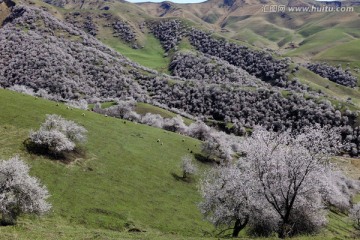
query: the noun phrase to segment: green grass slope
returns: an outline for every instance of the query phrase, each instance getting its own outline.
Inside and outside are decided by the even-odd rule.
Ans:
[[[310,86],[314,90],[320,90],[326,94],[327,98],[339,101],[344,105],[349,98],[351,99],[351,103],[348,107],[355,111],[360,108],[360,94],[358,90],[347,87],[337,84],[322,77],[316,74],[305,68],[301,67],[300,66],[300,70],[296,73],[289,76],[298,78],[301,82]]]
[[[0,239],[170,239],[219,239],[209,237],[214,230],[212,226],[203,220],[196,205],[200,200],[196,185],[196,179],[189,183],[179,180],[176,176],[181,175],[180,164],[180,157],[192,150],[198,153],[200,143],[196,140],[170,132],[114,118],[107,117],[91,112],[74,109],[67,109],[62,103],[58,106],[53,102],[0,89],[0,158],[5,159],[19,153],[31,167],[31,174],[38,177],[48,188],[51,195],[49,200],[53,205],[52,212],[41,218],[30,216],[21,216],[17,226],[0,227]],[[27,153],[23,145],[30,129],[37,129],[47,114],[58,114],[81,124],[88,130],[88,141],[85,146],[86,156],[75,160],[68,164]],[[345,215],[329,213],[329,226],[317,236],[305,236],[294,238],[299,240],[312,239],[340,239],[347,238],[355,234],[350,222]],[[163,145],[158,144],[157,139],[161,139]],[[244,231],[241,238],[247,238]],[[200,169],[206,168],[198,163]]]
[[[343,29],[337,28],[325,29],[327,30],[320,31],[306,38],[306,39],[299,43],[300,47],[296,49],[287,53],[288,56],[303,56],[314,57],[319,55],[318,59],[326,59],[319,56],[334,48],[340,48],[340,49],[344,48],[344,44],[347,45],[350,40],[351,42],[354,38],[346,33],[345,33]],[[355,51],[354,55],[356,55],[356,48],[352,48],[352,51]],[[349,49],[351,46],[346,47]]]
[[[337,46],[326,51],[315,57],[315,60],[319,59],[324,61],[331,62],[347,63],[348,62],[352,63],[356,63],[359,68],[360,64],[360,39],[356,39],[358,40],[353,40],[342,45],[341,46]]]
[[[168,66],[170,63],[170,58],[163,56],[165,52],[160,43],[152,34],[145,34],[146,38],[143,41],[142,49],[135,49],[112,36],[107,35],[100,40],[110,47],[127,57],[133,61],[138,63],[146,67],[154,69],[160,72],[168,73]]]
[[[189,153],[188,149],[198,152],[200,144],[197,140],[143,125],[133,123],[88,112],[82,117],[83,110],[69,110],[63,105],[58,106],[53,102],[11,92],[4,90],[0,90],[0,155],[3,160],[19,153],[32,167],[31,173],[39,178],[48,188],[51,195],[50,201],[53,205],[52,213],[41,219],[21,218],[18,227],[0,227],[0,238],[27,238],[28,234],[35,234],[30,238],[59,238],[63,236],[73,238],[73,234],[78,237],[85,236],[92,238],[99,234],[99,239],[108,236],[118,238],[134,227],[151,235],[158,233],[200,237],[203,233],[213,230],[209,223],[204,222],[197,208],[197,204],[200,200],[195,181],[191,184],[176,179],[175,175],[181,175],[180,164],[180,157]],[[86,145],[86,157],[77,159],[72,163],[67,165],[57,161],[34,155],[27,154],[22,142],[27,138],[30,129],[36,129],[45,118],[45,114],[57,114],[82,124],[88,131],[88,141]],[[157,139],[161,140],[163,145],[158,144]]]

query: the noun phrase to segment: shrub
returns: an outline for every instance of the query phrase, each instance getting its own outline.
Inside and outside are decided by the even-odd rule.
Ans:
[[[86,136],[87,130],[81,126],[77,125],[75,122],[71,121],[65,119],[60,116],[53,114],[55,115],[47,115],[45,122],[41,124],[40,130],[36,131],[31,131],[29,136],[30,141],[37,149],[39,151],[50,154],[58,155],[65,152],[69,152],[74,150],[77,145],[86,141]]]
[[[75,100],[71,100],[66,103],[66,105],[71,107],[80,109],[85,110],[89,109],[88,108],[88,104],[86,100],[82,99],[77,101]]]
[[[196,173],[197,169],[197,167],[193,164],[192,159],[193,158],[189,155],[186,155],[182,157],[182,162],[183,178],[185,179],[189,177],[189,175]]]
[[[13,91],[29,95],[34,96],[35,94],[33,90],[33,89],[23,85],[18,85],[16,84],[14,85],[9,88],[8,89]]]
[[[21,160],[18,156],[17,156],[7,160],[0,160],[0,209],[2,216],[1,223],[4,225],[11,225],[16,224],[17,217],[22,213],[32,213],[40,215],[49,211],[51,207],[51,205],[45,201],[49,196],[48,192],[45,186],[42,187],[38,179],[29,175],[29,166]]]

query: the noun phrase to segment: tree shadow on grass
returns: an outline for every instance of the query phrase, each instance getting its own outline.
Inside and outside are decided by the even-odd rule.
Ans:
[[[195,153],[194,156],[196,160],[204,164],[214,165],[218,165],[220,163],[215,160],[207,157],[206,157],[201,154],[197,153]]]
[[[193,182],[192,181],[192,178],[189,176],[185,178],[184,177],[177,174],[173,172],[171,174],[175,180],[184,182],[189,183]]]
[[[86,150],[81,147],[77,147],[72,151],[67,151],[59,153],[55,153],[49,150],[49,148],[45,146],[38,145],[30,141],[30,139],[26,139],[23,143],[27,151],[32,154],[46,157],[52,160],[59,161],[65,164],[69,164],[78,158],[85,158],[86,156]]]

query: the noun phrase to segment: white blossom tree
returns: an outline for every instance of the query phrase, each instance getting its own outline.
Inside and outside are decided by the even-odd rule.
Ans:
[[[30,138],[31,140],[35,145],[45,149],[51,153],[59,153],[67,151],[71,151],[76,147],[75,143],[68,139],[65,134],[57,130],[48,131],[46,130],[41,129],[33,133],[32,131],[30,134]]]
[[[158,114],[155,114],[147,113],[142,117],[141,122],[142,123],[151,126],[159,128],[162,128],[164,124],[164,120],[162,116]]]
[[[328,132],[319,128],[305,129],[304,133],[297,136],[292,136],[289,132],[279,133],[271,132],[258,128],[253,133],[251,137],[245,139],[242,143],[242,149],[245,155],[240,159],[239,164],[243,161],[247,163],[253,171],[253,177],[257,184],[257,187],[267,204],[276,211],[281,220],[279,223],[278,234],[280,238],[284,238],[293,231],[292,214],[294,210],[298,208],[307,209],[312,209],[312,212],[317,212],[319,216],[323,207],[320,192],[323,188],[324,181],[330,174],[331,170],[328,160],[339,144],[338,139],[339,134]]]
[[[84,99],[80,99],[82,100],[71,100],[66,103],[67,106],[80,109],[85,110],[89,109],[88,108],[88,102]]]
[[[37,131],[30,131],[30,141],[36,146],[46,150],[50,153],[54,154],[58,154],[63,152],[70,151],[74,150],[78,143],[82,143],[86,141],[86,135],[87,131],[84,127],[80,126],[74,122],[65,119],[60,116],[54,114],[52,115],[47,115],[44,123],[42,123],[40,129]]]
[[[248,175],[244,174],[240,169],[233,165],[229,165],[222,167],[217,167],[209,171],[206,176],[201,182],[200,189],[203,200],[199,206],[202,213],[205,217],[217,227],[223,226],[224,225],[232,227],[232,236],[237,237],[239,233],[249,222],[251,213],[251,204],[250,199],[251,189],[248,183],[251,179],[248,179]]]
[[[329,157],[338,150],[339,140],[335,130],[323,129],[316,127],[305,129],[302,133],[295,136],[288,132],[278,133],[255,127],[253,134],[239,142],[240,146],[241,156],[234,164],[230,163],[209,172],[201,184],[201,192],[204,200],[200,205],[201,211],[217,226],[222,225],[233,225],[233,236],[237,236],[238,232],[248,223],[251,227],[256,228],[260,222],[264,222],[263,226],[271,226],[268,231],[277,231],[280,238],[299,233],[316,231],[326,223],[324,205],[327,196],[334,192],[348,200],[350,199],[350,194],[345,194],[340,191],[333,191],[340,188],[335,184],[327,184],[334,174],[333,167],[329,162]],[[338,182],[339,178],[333,181]]]
[[[209,137],[202,143],[202,153],[208,158],[214,159],[222,163],[225,163],[231,160],[233,153],[234,155],[234,150],[237,150],[235,146],[237,142],[236,143],[235,139],[228,135],[222,132],[214,131],[212,132],[211,132]]]
[[[189,177],[189,175],[196,173],[197,169],[197,167],[193,164],[192,157],[190,155],[186,155],[182,157],[182,165],[181,165],[183,172],[183,178],[185,179]]]
[[[2,216],[1,221],[3,225],[10,225],[15,224],[18,216],[22,213],[32,213],[40,215],[49,211],[51,206],[46,200],[49,196],[46,187],[41,185],[38,179],[29,175],[29,166],[21,160],[18,156],[17,156],[7,160],[0,160],[0,209]]]
[[[201,121],[198,121],[190,124],[187,131],[189,136],[196,138],[200,140],[204,141],[210,137],[211,128]]]
[[[174,132],[185,133],[187,132],[187,127],[184,122],[182,117],[179,115],[176,116],[172,118],[165,118],[164,121],[163,128],[166,130]]]

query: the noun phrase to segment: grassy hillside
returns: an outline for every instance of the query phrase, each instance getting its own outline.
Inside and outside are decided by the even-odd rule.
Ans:
[[[133,228],[152,233],[161,233],[189,236],[200,236],[205,232],[211,231],[212,227],[208,223],[204,222],[196,206],[200,199],[196,189],[196,183],[186,183],[176,179],[176,175],[181,175],[180,158],[191,150],[199,152],[199,141],[159,129],[111,118],[89,112],[83,118],[81,110],[69,110],[63,105],[58,106],[53,102],[2,90],[0,90],[0,123],[1,141],[0,156],[4,159],[19,153],[32,167],[31,173],[39,178],[48,188],[51,195],[50,201],[53,205],[53,212],[43,219],[22,218],[18,227],[7,227],[1,228],[0,235],[4,236],[23,237],[27,235],[30,227],[37,226],[30,231],[35,236],[49,238],[65,236],[90,236],[85,229],[94,229],[94,236],[116,236],[120,232],[125,232]],[[67,165],[57,161],[26,153],[22,142],[27,138],[30,129],[36,129],[48,113],[55,113],[82,124],[88,131],[88,142],[86,146],[86,157],[77,159],[72,163]],[[161,138],[162,145],[156,141]],[[52,229],[49,234],[46,229]],[[60,227],[55,226],[59,221]],[[106,231],[111,230],[110,235]]]
[[[352,105],[348,105],[355,110],[360,109],[360,94],[358,90],[343,86],[330,81],[316,74],[305,68],[301,68],[297,73],[291,75],[291,77],[295,77],[299,79],[303,83],[309,85],[312,89],[316,90],[320,90],[324,93],[331,99],[335,99],[342,102],[343,105],[350,97]]]
[[[214,231],[211,225],[203,221],[196,206],[200,199],[196,189],[196,179],[189,183],[179,180],[177,176],[181,176],[180,157],[192,150],[199,152],[199,141],[166,131],[89,112],[82,116],[83,110],[68,109],[63,105],[58,106],[53,102],[0,89],[0,144],[0,157],[5,159],[19,153],[32,167],[31,174],[37,176],[48,188],[51,195],[50,201],[53,205],[52,212],[42,218],[27,216],[21,217],[17,226],[0,227],[0,238],[33,239],[199,239],[212,239],[203,237]],[[36,129],[48,113],[55,113],[80,123],[89,131],[85,157],[77,159],[70,164],[66,164],[40,156],[28,154],[23,145],[30,129]],[[329,227],[318,236],[300,237],[294,239],[331,239],[347,237],[355,234],[346,216],[332,213],[329,216]],[[159,138],[164,145],[157,143]],[[201,169],[205,167],[198,163]]]
[[[141,49],[134,49],[130,46],[126,44],[111,36],[107,36],[100,40],[110,47],[114,49],[123,55],[129,58],[133,61],[138,63],[146,67],[154,69],[160,72],[168,73],[168,66],[170,62],[170,57],[164,57],[165,52],[160,43],[153,35],[147,34]]]

